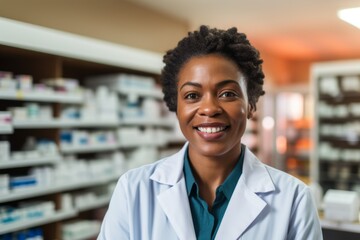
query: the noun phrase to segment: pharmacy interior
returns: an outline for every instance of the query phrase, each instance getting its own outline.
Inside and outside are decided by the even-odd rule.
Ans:
[[[15,2],[2,3],[0,10],[0,239],[95,239],[117,180],[127,170],[152,162],[176,152],[186,141],[177,125],[176,116],[168,112],[163,102],[159,78],[162,67],[162,55],[190,30],[197,27],[199,22],[217,25],[200,13],[198,19],[177,15],[161,1],[150,4],[140,0],[114,2],[93,0],[83,9],[84,1],[48,3],[36,7],[24,1],[19,5]],[[265,84],[266,95],[261,99],[255,116],[248,121],[246,132],[242,140],[263,162],[297,177],[310,186],[318,209],[325,239],[360,239],[359,209],[360,183],[360,46],[360,30],[338,18],[336,10],[347,7],[358,7],[351,1],[326,1],[333,12],[333,20],[344,30],[337,35],[351,32],[351,38],[341,42],[325,27],[319,23],[325,34],[319,36],[311,23],[306,22],[308,32],[307,41],[300,42],[299,26],[292,26],[286,36],[285,23],[272,31],[284,34],[273,37],[266,28],[252,32],[255,26],[240,25],[259,49],[264,60]],[[311,7],[316,11],[324,7],[325,1],[319,1]],[[179,8],[188,6],[180,1],[174,1]],[[250,15],[243,14],[244,22]],[[261,12],[265,18],[270,13]],[[259,2],[267,6],[266,0]],[[225,22],[216,26],[227,26]],[[257,32],[264,32],[259,38]]]

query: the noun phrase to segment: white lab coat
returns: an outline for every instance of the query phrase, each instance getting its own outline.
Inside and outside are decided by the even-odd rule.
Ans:
[[[247,240],[322,240],[322,235],[317,213],[312,200],[309,189],[305,184],[285,173],[263,164],[246,148],[243,166],[243,172],[236,186],[221,223],[216,236],[215,240],[233,240],[238,239]],[[184,155],[187,144],[178,153],[149,165],[144,166],[127,172],[120,178],[112,197],[109,208],[103,221],[98,240],[178,240],[196,240],[183,172]]]

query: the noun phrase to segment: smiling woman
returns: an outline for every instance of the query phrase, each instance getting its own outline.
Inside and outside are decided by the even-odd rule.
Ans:
[[[233,163],[237,162],[241,147],[240,142],[246,126],[246,119],[251,116],[251,111],[249,107],[246,92],[244,76],[233,62],[220,55],[211,54],[199,57],[194,57],[183,65],[179,73],[178,80],[177,115],[181,129],[184,135],[189,142],[189,155],[195,155],[208,156],[212,158],[221,158],[213,163],[219,162],[223,166],[225,161],[229,161]],[[208,161],[195,163],[203,165]]]
[[[303,183],[287,174],[265,165],[241,142],[246,126],[246,121],[256,111],[256,104],[260,96],[264,94],[263,87],[264,76],[261,67],[262,61],[257,50],[251,45],[243,33],[238,33],[236,28],[225,30],[211,29],[203,25],[199,31],[192,32],[164,56],[165,67],[162,72],[164,99],[170,111],[175,111],[182,131],[188,141],[181,151],[172,156],[128,172],[121,177],[115,190],[98,239],[168,239],[199,240],[220,239],[268,239],[285,240],[322,239],[320,224],[308,187]]]

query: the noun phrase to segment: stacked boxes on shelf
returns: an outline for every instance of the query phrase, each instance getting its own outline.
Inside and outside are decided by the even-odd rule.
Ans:
[[[359,149],[360,145],[360,74],[359,61],[354,60],[341,62],[319,63],[313,67],[313,85],[316,92],[315,106],[316,126],[314,130],[315,150],[314,155],[315,171],[313,177],[319,181],[325,192],[329,189],[352,190],[360,193],[360,153]]]
[[[121,74],[121,84],[115,88],[100,84],[81,86],[81,81],[73,78],[56,78],[38,79],[30,75],[15,77],[9,72],[0,72],[0,99],[4,100],[0,106],[0,134],[7,133],[0,140],[0,191],[1,223],[0,237],[27,236],[39,231],[31,230],[31,227],[62,221],[68,218],[75,217],[82,211],[89,211],[107,206],[116,180],[127,169],[158,160],[158,148],[166,146],[169,133],[174,124],[164,121],[161,99],[162,95],[153,78],[133,75]],[[68,239],[81,235],[91,229],[93,232],[91,237],[96,236],[100,224],[99,220],[80,220],[62,224],[62,239]],[[28,214],[24,212],[31,203],[31,208],[39,211]],[[51,232],[45,227],[44,232],[45,238],[53,237]],[[42,212],[41,205],[51,205],[51,209]],[[39,200],[51,197],[60,200],[44,202]],[[93,191],[93,187],[99,187],[103,191]],[[10,130],[4,131],[4,126],[8,126]],[[32,215],[33,219],[23,217]],[[85,83],[92,82],[90,77]]]
[[[117,132],[117,137],[120,147],[132,147],[139,146],[134,150],[128,153],[128,157],[130,158],[129,165],[130,168],[155,161],[158,157],[158,147],[165,146],[169,140],[170,131],[174,124],[164,119],[163,110],[164,105],[161,101],[162,95],[160,88],[157,86],[154,78],[130,74],[108,74],[89,77],[86,80],[86,86],[95,89],[101,86],[105,86],[109,89],[118,93],[118,100],[119,104],[118,113],[121,125]]]
[[[158,75],[162,66],[160,54],[147,52],[116,45],[68,34],[14,21],[1,23],[9,25],[1,30],[11,29],[11,33],[0,34],[0,83],[0,207],[10,206],[17,209],[19,202],[54,202],[54,212],[51,216],[38,218],[33,221],[9,222],[0,226],[0,240],[4,237],[17,237],[18,233],[23,238],[34,227],[41,226],[43,239],[63,239],[74,236],[80,232],[63,221],[71,218],[81,221],[79,213],[89,216],[89,222],[79,222],[78,229],[95,229],[91,236],[83,236],[82,240],[96,236],[98,225],[117,179],[129,167],[134,167],[155,159],[159,147],[164,147],[164,142],[158,143],[137,141],[143,136],[137,136],[136,140],[129,144],[121,131],[127,128],[137,128],[140,134],[146,133],[147,139],[166,138],[159,135],[165,135],[173,126],[162,120],[162,107],[158,108],[162,95],[153,78]],[[85,83],[87,78],[113,72],[127,73],[131,71],[130,80],[124,80],[129,87],[111,88],[101,85],[90,89]],[[54,38],[52,46],[44,47],[44,39]],[[33,41],[29,42],[25,36],[34,33]],[[38,146],[44,139],[50,144]],[[12,42],[18,42],[14,48]],[[34,148],[22,148],[26,145]],[[8,39],[3,42],[3,35]],[[25,140],[32,136],[32,141]]]

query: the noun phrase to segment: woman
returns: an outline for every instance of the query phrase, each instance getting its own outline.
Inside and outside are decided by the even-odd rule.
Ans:
[[[262,64],[258,51],[250,44],[245,35],[232,28],[225,31],[201,26],[200,30],[191,33],[178,43],[177,47],[167,52],[164,58],[165,67],[162,72],[164,99],[170,111],[176,112],[181,130],[188,141],[178,153],[155,163],[129,171],[121,177],[114,192],[98,238],[102,240],[125,239],[164,239],[168,240],[217,239],[221,240],[244,239],[253,239],[279,240],[283,239],[320,240],[322,236],[317,214],[307,186],[287,174],[263,164],[240,142],[246,127],[246,120],[252,117],[259,97],[264,94]]]

